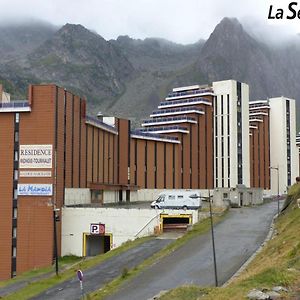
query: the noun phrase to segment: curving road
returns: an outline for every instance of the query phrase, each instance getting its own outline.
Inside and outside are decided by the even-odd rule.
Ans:
[[[104,300],[145,300],[154,296],[163,290],[168,290],[184,284],[195,284],[203,286],[210,286],[214,285],[214,277],[212,255],[212,246],[210,233],[192,239],[180,248],[147,269],[131,281],[123,285],[116,294],[109,296]],[[277,211],[277,202],[272,202],[261,206],[248,208],[231,209],[225,220],[215,226],[215,240],[219,286],[227,281],[256,250],[266,238],[273,217]]]

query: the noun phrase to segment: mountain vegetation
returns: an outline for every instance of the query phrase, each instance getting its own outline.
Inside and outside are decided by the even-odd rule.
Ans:
[[[89,112],[95,114],[100,110],[105,114],[112,114],[132,119],[134,125],[138,125],[141,119],[146,118],[173,87],[185,85],[204,84],[217,80],[235,79],[250,84],[250,100],[262,99],[284,95],[291,98],[300,99],[299,83],[300,79],[300,37],[296,35],[292,41],[275,44],[265,43],[248,33],[236,19],[223,18],[207,40],[199,40],[196,44],[182,45],[158,38],[133,39],[128,36],[120,36],[115,40],[106,40],[96,33],[87,29],[80,25],[67,24],[60,28],[47,24],[37,22],[26,24],[0,26],[0,81],[14,98],[26,98],[28,83],[52,82],[67,88],[87,98]],[[300,117],[300,105],[298,105],[298,116]]]

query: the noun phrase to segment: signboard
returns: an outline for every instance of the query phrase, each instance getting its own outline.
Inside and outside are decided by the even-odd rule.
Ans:
[[[18,184],[18,196],[52,196],[53,192],[52,184]]]
[[[27,169],[36,168],[52,168],[52,155],[53,151],[52,150],[52,145],[20,145],[20,149],[19,154],[20,152],[19,163],[19,168],[29,168]]]
[[[83,281],[83,272],[80,270],[77,271],[77,276],[79,280],[79,281]]]
[[[94,223],[90,224],[90,234],[97,235],[104,235],[105,233],[105,224],[97,223]]]
[[[52,175],[51,171],[20,171],[20,177],[51,177]]]

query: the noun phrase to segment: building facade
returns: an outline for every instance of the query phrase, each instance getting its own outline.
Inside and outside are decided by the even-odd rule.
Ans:
[[[299,151],[296,147],[295,100],[282,97],[249,102],[249,88],[247,84],[231,80],[215,82],[210,86],[197,85],[175,88],[171,92],[142,124],[142,128],[132,130],[129,120],[111,117],[94,118],[86,114],[86,100],[54,84],[30,85],[27,100],[11,101],[9,94],[5,93],[0,85],[0,186],[1,193],[0,238],[0,280],[6,279],[28,270],[52,264],[54,254],[54,226],[57,226],[59,251],[61,238],[61,221],[55,220],[53,211],[68,205],[79,205],[99,206],[106,202],[116,202],[153,199],[145,196],[147,192],[168,189],[193,189],[234,188],[238,185],[272,190],[273,194],[277,193],[277,175],[279,179],[280,194],[284,192],[299,173]]]
[[[215,188],[235,188],[237,184],[242,184],[248,187],[250,186],[250,174],[249,169],[250,165],[249,156],[249,86],[244,83],[238,82],[234,80],[227,80],[225,81],[213,82],[212,86],[215,94],[214,113],[214,153],[215,165],[214,170]]]
[[[279,194],[286,193],[289,186],[295,182],[295,178],[299,175],[299,159],[298,150],[296,146],[296,107],[294,99],[283,97],[269,98],[270,112],[270,150],[271,186],[272,193],[277,194],[279,186]]]
[[[251,101],[249,104],[249,125],[250,147],[250,187],[261,188],[265,190],[270,190],[271,186],[270,177],[270,109],[269,100],[258,100],[256,101]]]

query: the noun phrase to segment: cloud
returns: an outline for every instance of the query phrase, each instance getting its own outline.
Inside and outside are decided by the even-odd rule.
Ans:
[[[216,25],[224,17],[235,17],[246,22],[254,18],[260,21],[260,27],[267,27],[268,23],[267,16],[269,5],[268,1],[254,0],[246,0],[242,1],[230,0],[213,0],[209,1],[199,0],[90,0],[83,1],[79,0],[45,0],[41,1],[33,0],[0,0],[1,7],[6,7],[0,11],[0,19],[3,22],[13,22],[31,18],[41,19],[57,25],[62,25],[66,23],[79,23],[90,29],[94,30],[107,39],[116,38],[120,35],[128,35],[134,38],[159,37],[164,38],[180,43],[192,43],[197,41],[201,38],[208,38]],[[294,22],[285,25],[285,32],[297,32]],[[252,27],[255,27],[259,23],[253,22]]]

